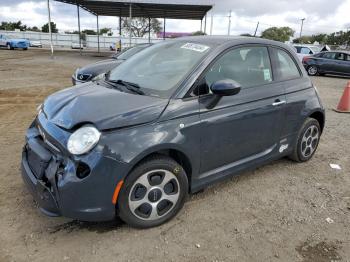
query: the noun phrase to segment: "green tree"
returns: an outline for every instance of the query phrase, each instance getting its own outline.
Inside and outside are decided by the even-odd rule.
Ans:
[[[53,22],[51,22],[51,32],[53,33],[57,33],[58,31],[58,30],[55,23]],[[42,28],[42,32],[44,32],[48,33],[49,31],[49,27],[48,23],[47,23],[43,25]]]
[[[93,30],[89,29],[86,29],[80,32],[84,33],[82,34],[91,35],[97,35],[97,32]]]
[[[310,44],[316,41],[314,40],[313,36],[302,36],[301,38],[297,38],[293,40],[293,43],[306,44]]]
[[[202,31],[196,31],[192,33],[193,36],[197,36],[206,35],[206,33]]]
[[[244,34],[240,34],[240,36],[251,37],[255,37],[249,33],[242,33]]]
[[[294,30],[289,27],[271,27],[262,32],[262,33],[261,37],[264,38],[273,40],[278,41],[284,42],[289,40],[294,34],[295,33]]]
[[[149,22],[148,18],[140,17],[142,18],[133,18],[131,22],[130,31],[129,28],[129,19],[125,18],[122,19],[122,28],[123,26],[125,32],[129,34],[131,30],[131,35],[137,37],[142,37],[150,32],[157,33],[159,33],[161,29],[161,24],[159,20],[154,18],[151,19],[150,27],[148,22]]]
[[[111,36],[114,34],[111,32],[111,28],[101,28],[99,31],[100,36],[101,35],[106,34],[109,36]]]
[[[0,29],[0,30],[4,30],[13,31],[16,29],[18,29],[22,31],[25,31],[27,28],[27,26],[22,24],[21,20],[16,22],[1,22]]]
[[[40,32],[42,31],[36,26],[32,26],[34,27],[29,27],[28,26],[27,31]]]

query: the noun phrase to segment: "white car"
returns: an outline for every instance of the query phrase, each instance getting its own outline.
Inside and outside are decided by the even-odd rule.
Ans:
[[[41,41],[35,40],[31,41],[30,42],[30,47],[37,47],[42,48],[42,44]]]
[[[82,43],[81,45],[78,43],[74,43],[74,42],[71,44],[71,48],[74,49],[84,49],[84,47]]]
[[[313,45],[303,45],[299,44],[297,45],[293,45],[293,46],[296,50],[298,58],[299,58],[301,62],[305,56],[308,56],[316,54],[320,52],[321,52],[321,48],[317,46]]]

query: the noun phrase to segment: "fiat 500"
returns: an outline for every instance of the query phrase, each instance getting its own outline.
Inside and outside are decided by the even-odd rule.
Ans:
[[[316,151],[325,122],[324,110],[316,90],[293,50],[283,43],[254,38],[206,37],[184,38],[162,42],[141,51],[108,73],[104,79],[60,91],[49,96],[38,109],[38,114],[27,131],[22,160],[22,177],[43,212],[51,216],[62,216],[87,221],[106,221],[119,217],[131,226],[142,228],[157,226],[174,217],[183,206],[187,195],[198,191],[213,183],[230,177],[243,171],[286,156],[297,162],[308,161]]]

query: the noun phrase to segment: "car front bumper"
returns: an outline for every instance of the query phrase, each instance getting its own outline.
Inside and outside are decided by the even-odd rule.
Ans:
[[[50,123],[41,121],[44,116],[40,116],[31,126],[27,131],[26,140],[26,144],[23,149],[21,165],[21,171],[23,180],[27,187],[38,204],[41,211],[47,215],[52,216],[63,216],[84,221],[104,221],[113,220],[116,215],[115,205],[112,201],[115,188],[118,182],[124,178],[129,171],[128,164],[115,160],[109,154],[110,150],[104,146],[97,147],[87,154],[83,156],[78,157],[70,155],[61,148],[59,144],[53,145],[54,138],[58,136],[64,141],[67,136],[66,132]],[[83,178],[78,178],[79,169],[82,163],[88,168],[89,172],[87,176]]]

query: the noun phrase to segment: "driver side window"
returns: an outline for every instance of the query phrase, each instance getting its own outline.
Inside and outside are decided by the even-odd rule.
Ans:
[[[233,80],[239,83],[243,89],[245,88],[262,85],[272,81],[272,77],[270,61],[268,51],[266,47],[250,46],[248,47],[237,48],[227,52],[216,61],[208,70],[205,75],[201,85],[197,88],[201,89],[193,92],[196,95],[202,95],[210,93],[210,86],[215,82],[220,80],[229,79]]]

